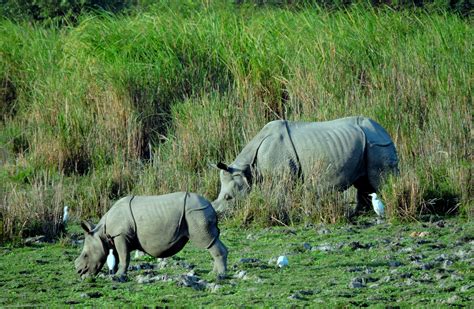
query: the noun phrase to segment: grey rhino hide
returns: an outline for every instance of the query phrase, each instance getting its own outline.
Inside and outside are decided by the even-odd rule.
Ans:
[[[270,178],[274,181],[286,177],[294,181],[300,178],[306,181],[310,180],[328,187],[344,190],[353,185],[358,189],[358,205],[355,212],[367,206],[369,193],[378,191],[383,176],[388,173],[398,171],[398,159],[395,146],[385,129],[372,119],[359,116],[343,118],[324,122],[295,122],[280,120],[269,122],[262,129],[244,148],[232,163],[228,166],[223,163],[219,163],[221,188],[218,198],[212,203],[214,208],[219,212],[223,211],[234,201],[245,196],[250,190],[252,184],[259,180]]]
[[[179,192],[158,196],[143,196],[125,197],[116,202],[111,208],[100,220],[97,226],[85,223],[81,224],[86,234],[82,252],[75,262],[76,271],[81,275],[93,275],[98,273],[105,262],[109,249],[113,249],[118,263],[116,270],[121,277],[126,273],[130,260],[130,252],[137,249],[155,257],[166,257],[174,255],[182,249],[189,239],[196,246],[207,249],[214,259],[214,271],[220,274],[225,272],[226,268],[227,250],[219,238],[219,232],[216,213],[208,200],[194,193]]]

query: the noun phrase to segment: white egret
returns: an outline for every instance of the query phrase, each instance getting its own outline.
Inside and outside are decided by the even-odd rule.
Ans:
[[[384,205],[380,199],[379,200],[376,193],[372,193],[368,195],[372,197],[372,205],[374,210],[379,217],[384,217],[385,212],[384,207]]]
[[[62,217],[63,224],[66,224],[69,218],[68,210],[68,206],[64,206],[63,219]]]
[[[288,258],[285,256],[279,256],[277,260],[277,263],[278,267],[282,268],[283,267],[288,266]]]
[[[107,256],[107,260],[106,262],[109,269],[109,274],[113,274],[114,273],[114,269],[115,267],[116,261],[115,257],[113,253],[113,249],[110,249],[109,251],[109,255]]]

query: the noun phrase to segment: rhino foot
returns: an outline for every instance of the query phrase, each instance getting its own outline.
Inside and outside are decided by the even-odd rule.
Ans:
[[[127,282],[129,280],[127,275],[123,274],[118,276],[113,277],[113,281],[119,282],[122,283]]]
[[[222,273],[223,274],[218,274],[216,278],[216,281],[219,282],[220,282],[228,278],[228,276],[226,274]]]

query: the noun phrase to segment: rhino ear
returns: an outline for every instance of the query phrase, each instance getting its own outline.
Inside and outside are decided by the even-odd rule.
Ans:
[[[92,234],[94,229],[94,225],[91,223],[87,221],[83,220],[81,223],[81,226],[87,234]]]
[[[224,163],[220,162],[218,163],[217,164],[217,168],[225,171],[230,172],[229,167]]]

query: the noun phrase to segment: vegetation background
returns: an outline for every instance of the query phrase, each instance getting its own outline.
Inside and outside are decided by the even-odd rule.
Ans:
[[[69,205],[75,218],[97,217],[105,213],[113,201],[126,194],[159,194],[183,190],[196,191],[212,200],[218,195],[219,183],[217,171],[209,167],[209,162],[231,162],[250,138],[268,121],[281,118],[293,120],[320,121],[354,115],[365,115],[377,120],[389,131],[399,150],[401,177],[388,180],[380,194],[388,207],[389,220],[412,220],[431,212],[473,216],[472,146],[472,64],[473,54],[472,3],[468,1],[376,1],[369,3],[358,1],[128,1],[22,1],[2,0],[0,27],[0,205],[1,239],[5,241],[40,233],[54,238],[60,231],[63,205]],[[310,221],[336,222],[343,220],[347,206],[355,201],[353,192],[323,192],[301,185],[285,196],[274,194],[264,184],[236,209],[229,222],[237,224],[291,224]]]

